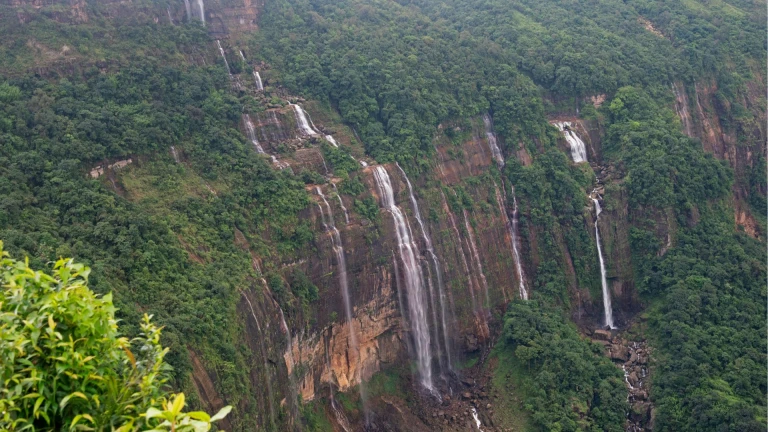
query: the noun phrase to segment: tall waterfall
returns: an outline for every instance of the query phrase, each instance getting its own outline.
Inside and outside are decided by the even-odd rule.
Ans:
[[[275,426],[275,411],[273,403],[274,398],[271,380],[269,372],[269,366],[267,352],[264,343],[265,337],[252,304],[246,293],[241,291],[241,293],[248,303],[252,317],[256,324],[259,335],[258,336],[263,363],[266,384],[267,386],[267,396],[268,400],[271,424],[274,429]]]
[[[290,104],[294,111],[299,128],[303,136],[317,135],[318,133],[310,126],[305,112],[302,107],[296,104]]]
[[[514,187],[512,188],[513,196],[513,216],[511,221],[507,213],[503,198],[497,186],[495,187],[495,194],[498,207],[504,218],[505,225],[510,235],[510,239],[512,244],[513,259],[518,277],[518,284],[520,296],[523,300],[528,300],[528,293],[525,284],[525,279],[520,257],[519,249],[518,224],[518,209],[515,195],[514,194]],[[502,181],[503,192],[506,196],[506,190]]]
[[[592,200],[595,206],[596,215],[595,224],[595,233],[599,259],[604,310],[604,317],[605,325],[615,329],[612,313],[610,291],[608,287],[604,259],[601,243],[598,225],[599,218],[602,211],[599,201],[595,197]]]
[[[486,316],[478,306],[475,292],[476,287],[479,283],[474,279],[474,275],[465,254],[462,237],[458,229],[455,216],[448,205],[445,196],[441,189],[441,194],[444,208],[448,214],[451,225],[457,241],[459,255],[467,280],[473,314],[476,320],[475,325],[485,337],[490,334]]]
[[[198,7],[200,16],[200,20],[201,20],[203,25],[205,25],[206,21],[205,22],[204,2],[203,0],[197,0],[198,4]]]
[[[477,248],[473,230],[469,222],[469,218],[467,210],[464,208],[463,213],[465,225],[468,235],[469,243],[471,247],[472,256],[479,273],[483,289],[486,302],[486,307],[490,307],[490,301],[489,297],[487,280],[484,274],[483,268]]]
[[[382,207],[393,215],[399,254],[403,265],[402,269],[407,297],[409,321],[410,328],[413,338],[418,370],[422,385],[431,392],[436,392],[433,381],[431,366],[431,348],[430,334],[427,322],[427,304],[422,277],[418,248],[411,238],[411,229],[403,213],[396,205],[389,175],[383,166],[375,166],[373,172],[379,192]]]
[[[448,331],[445,290],[443,280],[442,271],[439,260],[434,250],[431,238],[425,228],[421,215],[419,207],[414,195],[412,185],[404,170],[397,164],[396,164],[407,184],[410,200],[413,208],[414,214],[420,228],[423,240],[431,261],[433,265],[437,280],[437,295],[440,307],[440,322],[445,353],[447,360],[449,369],[452,369],[451,346]],[[433,306],[433,325],[437,334],[436,341],[439,341],[439,333],[436,322],[438,313],[437,308]],[[436,305],[432,294],[431,277],[428,280],[429,284],[431,301],[432,305]]]
[[[243,114],[243,118],[246,129],[247,135],[251,142],[254,146],[257,152],[264,155],[265,152],[260,144],[257,139],[256,136],[255,128],[252,122],[249,114]]]
[[[483,120],[485,128],[485,132],[489,145],[492,155],[496,162],[499,168],[501,168],[505,165],[505,161],[500,149],[498,146],[496,135],[493,131],[491,117],[487,114],[483,114]]]
[[[184,0],[185,8],[188,21],[191,21],[192,17],[191,12],[191,6],[189,0]]]
[[[356,330],[354,326],[347,274],[345,253],[340,233],[336,227],[332,210],[320,187],[316,187],[316,192],[321,199],[325,207],[326,211],[320,205],[321,219],[325,230],[331,234],[332,247],[337,261],[339,280],[344,306],[345,317],[349,328],[349,345],[350,351],[354,352],[357,357],[357,372],[360,382],[359,387],[361,399],[366,417],[366,424],[368,412],[366,392],[365,394],[362,372],[362,359],[359,347]]]
[[[570,148],[572,158],[575,163],[584,162],[588,161],[586,148],[585,144],[571,128],[571,122],[555,122],[556,127],[563,133]]]
[[[513,252],[513,257],[518,276],[518,283],[521,299],[528,300],[528,293],[525,286],[523,269],[521,263],[518,230],[518,211],[514,188],[512,186],[513,200],[513,217],[511,222],[507,214],[505,204],[506,200],[506,189],[502,178],[502,187],[505,195],[501,197],[497,186],[496,190],[496,198],[500,211],[504,215],[505,224],[510,234]],[[484,114],[483,119],[485,130],[490,149],[499,169],[503,168],[505,164],[504,158],[498,146],[491,119],[488,114]]]
[[[169,20],[170,25],[175,25],[170,11],[170,7],[168,5],[167,9],[167,13]]]

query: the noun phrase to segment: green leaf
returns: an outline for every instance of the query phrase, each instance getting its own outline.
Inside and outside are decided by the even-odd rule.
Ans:
[[[162,417],[163,416],[163,412],[156,408],[152,407],[150,407],[146,412],[144,415],[147,419]]]
[[[176,416],[180,414],[184,406],[185,402],[185,398],[184,393],[179,393],[174,399],[173,404],[172,402],[171,412]]]
[[[74,392],[66,396],[65,396],[59,404],[61,409],[64,409],[72,397],[78,397],[83,399],[87,401],[88,399],[83,393],[79,392]]]
[[[211,416],[210,422],[215,422],[222,419],[227,416],[232,409],[232,408],[231,404],[227,406],[223,407],[219,412],[212,417]]]
[[[187,413],[188,416],[194,419],[203,421],[207,422],[211,422],[211,417],[206,412],[200,411],[194,411],[196,412],[191,412]]]

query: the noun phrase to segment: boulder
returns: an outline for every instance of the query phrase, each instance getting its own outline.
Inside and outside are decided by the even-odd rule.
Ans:
[[[613,345],[610,349],[610,358],[616,361],[625,362],[629,359],[629,355],[628,348],[623,345]]]
[[[608,330],[601,330],[599,329],[594,331],[593,335],[593,339],[608,341],[610,341],[612,337],[611,332]]]

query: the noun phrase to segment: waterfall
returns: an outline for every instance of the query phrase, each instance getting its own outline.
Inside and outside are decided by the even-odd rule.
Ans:
[[[174,26],[174,22],[173,19],[171,15],[170,7],[168,5],[167,9],[167,13],[169,20],[170,25]]]
[[[254,126],[249,115],[250,114],[243,114],[243,119],[246,129],[247,135],[256,150],[260,154],[266,154],[262,147],[259,143],[256,137],[255,127]]]
[[[220,40],[216,40],[219,51],[225,63],[226,69],[231,79],[232,75],[230,67],[226,57],[225,52],[220,42]]]
[[[407,184],[410,199],[413,209],[414,215],[417,220],[426,248],[433,265],[437,279],[438,298],[440,306],[440,321],[446,357],[448,362],[448,368],[452,370],[452,364],[450,342],[448,334],[448,327],[446,317],[445,292],[440,263],[435,251],[430,237],[426,230],[421,216],[419,207],[414,195],[412,185],[404,170],[397,164],[396,164]],[[436,321],[437,309],[433,297],[430,302],[433,304],[433,318],[435,331],[439,336],[439,333]],[[430,276],[430,297],[432,297],[431,282]]]
[[[269,369],[267,353],[264,343],[264,335],[252,304],[245,292],[241,291],[241,293],[248,303],[252,316],[256,324],[259,335],[258,337],[262,356],[267,389],[271,424],[274,429],[275,425],[275,412],[273,404],[273,400],[274,398],[271,381],[269,373]],[[262,280],[265,284],[267,283]]]
[[[327,211],[327,216],[322,206],[318,205],[320,209],[322,223],[325,230],[331,234],[332,247],[337,261],[339,280],[344,306],[345,317],[349,328],[349,349],[357,355],[357,373],[359,376],[359,389],[364,412],[366,419],[366,424],[368,413],[366,392],[365,394],[362,372],[362,358],[359,347],[356,330],[354,326],[347,274],[345,253],[340,233],[336,227],[332,210],[320,187],[316,187],[316,192],[321,199]]]
[[[492,122],[490,117],[487,113],[483,115],[483,120],[485,128],[485,132],[487,139],[492,155],[500,169],[505,165],[505,161],[500,149],[497,143],[497,139],[492,127]]]
[[[479,418],[477,411],[475,407],[471,407],[471,413],[478,431],[483,432],[482,425],[482,424]]]
[[[335,139],[330,135],[325,135],[324,137],[326,140],[327,141],[335,147],[338,148],[339,146]]]
[[[299,129],[303,136],[317,135],[317,133],[309,124],[305,113],[303,109],[299,105],[295,104],[290,104],[294,111],[299,128]]]
[[[528,294],[524,279],[525,279],[523,269],[521,264],[518,229],[518,210],[514,187],[512,188],[513,198],[513,207],[512,220],[510,220],[503,202],[504,201],[497,186],[495,192],[497,204],[504,218],[506,227],[510,235],[512,246],[513,258],[517,272],[520,297],[524,300],[528,300]],[[502,179],[502,186],[504,193],[506,197],[506,190]]]
[[[188,21],[191,21],[192,19],[191,10],[191,6],[189,0],[184,0],[185,8]]]
[[[200,15],[200,19],[203,25],[204,27],[206,22],[205,20],[204,3],[204,1],[202,0],[197,0],[198,2],[198,6]]]
[[[572,159],[576,163],[584,162],[588,161],[587,156],[586,147],[583,141],[579,137],[571,128],[571,122],[555,122],[556,127],[564,134],[566,140],[570,147]]]
[[[368,167],[368,166],[367,162],[361,160],[360,163],[363,168]]]
[[[469,243],[471,247],[472,256],[479,273],[483,289],[486,302],[486,307],[490,306],[488,287],[482,264],[480,258],[476,245],[474,234],[471,226],[469,223],[469,219],[467,210],[463,208],[463,213],[465,225],[468,235]]]
[[[393,191],[389,175],[383,166],[374,166],[374,176],[379,192],[382,207],[392,214],[398,246],[398,250],[403,266],[403,274],[407,298],[410,329],[413,337],[415,351],[417,359],[417,367],[421,380],[421,384],[431,392],[436,393],[432,378],[430,336],[427,321],[427,308],[421,271],[421,267],[418,259],[419,253],[416,245],[411,238],[411,229],[404,215],[395,203]]]
[[[171,153],[173,158],[176,163],[180,163],[180,160],[176,148],[175,150],[175,146],[171,145],[173,146],[170,146]]]
[[[257,88],[258,91],[262,91],[264,90],[262,80],[258,71],[253,71],[253,74]]]
[[[474,315],[477,321],[476,326],[485,334],[490,334],[485,315],[479,313],[475,292],[476,281],[473,280],[473,273],[470,267],[465,253],[461,234],[458,229],[454,215],[447,203],[446,197],[441,189],[441,194],[445,210],[447,211],[452,228],[458,242],[458,250],[467,280],[469,290],[472,309]]]
[[[349,226],[349,218],[348,211],[344,204],[342,199],[335,184],[331,180],[331,185],[335,192],[340,204],[340,206],[344,213],[345,219],[345,224]]]
[[[687,99],[685,96],[684,91],[685,90],[681,91],[678,86],[676,82],[672,84],[672,89],[675,96],[675,108],[676,112],[680,118],[683,125],[685,134],[690,137],[694,136],[693,135],[691,124],[690,115],[688,111],[687,103]]]
[[[610,293],[607,282],[605,266],[598,225],[599,218],[602,211],[598,199],[593,198],[592,200],[595,206],[596,215],[595,224],[595,233],[598,252],[601,276],[602,293],[604,309],[604,317],[605,325],[612,329],[615,328],[612,313]]]

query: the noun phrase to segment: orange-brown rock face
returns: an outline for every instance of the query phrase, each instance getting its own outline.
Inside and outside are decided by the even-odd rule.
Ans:
[[[751,214],[747,203],[750,193],[767,193],[763,181],[753,192],[750,183],[750,177],[756,163],[764,163],[766,152],[766,115],[764,101],[765,83],[760,73],[756,73],[755,78],[747,82],[737,98],[742,109],[749,111],[752,116],[751,120],[738,119],[734,118],[733,107],[722,98],[717,97],[718,87],[714,80],[703,80],[695,83],[687,89],[679,82],[674,83],[675,109],[681,120],[683,132],[692,137],[700,139],[704,149],[718,158],[726,161],[734,169],[735,177],[734,188],[736,224],[754,237],[760,238],[759,225]]]

